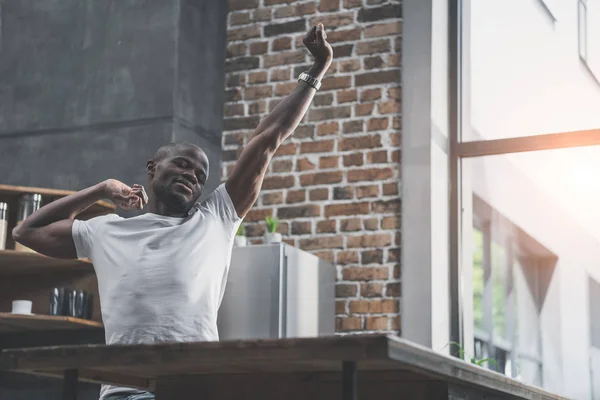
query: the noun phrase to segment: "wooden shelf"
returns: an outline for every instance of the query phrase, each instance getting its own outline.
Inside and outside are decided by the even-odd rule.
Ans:
[[[36,193],[45,196],[58,198],[67,196],[76,192],[73,191],[63,190],[20,186],[6,185],[0,184],[0,195],[18,196],[24,193]],[[101,215],[114,212],[116,208],[113,204],[105,201],[99,201],[86,210],[82,215]]]
[[[103,327],[102,323],[95,321],[63,316],[37,315],[23,315],[8,313],[0,313],[0,334],[5,333],[9,333],[23,331],[46,331],[67,330],[90,329],[98,329]]]
[[[57,272],[86,271],[93,272],[93,266],[89,260],[72,260],[58,259],[47,257],[38,253],[24,252],[13,250],[0,250],[0,276],[5,275],[13,275],[44,274]]]

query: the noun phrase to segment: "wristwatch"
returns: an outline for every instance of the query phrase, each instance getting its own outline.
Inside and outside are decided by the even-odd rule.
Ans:
[[[304,72],[302,72],[299,76],[298,81],[303,81],[305,82],[317,90],[319,90],[321,86],[321,82],[317,79],[316,78],[311,76]]]

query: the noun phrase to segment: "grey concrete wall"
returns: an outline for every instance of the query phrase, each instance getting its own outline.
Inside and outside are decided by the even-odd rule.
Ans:
[[[78,190],[108,178],[117,178],[129,184],[146,183],[145,164],[159,146],[172,141],[186,141],[200,145],[208,154],[211,172],[206,187],[207,193],[220,183],[221,138],[226,32],[227,2],[222,0],[0,0],[0,183]],[[25,377],[15,380],[3,374],[0,378],[0,399],[60,399],[60,381]],[[79,399],[98,399],[97,385],[83,385]]]

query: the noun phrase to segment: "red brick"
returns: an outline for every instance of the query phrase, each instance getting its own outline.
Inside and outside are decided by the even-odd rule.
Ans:
[[[386,296],[393,297],[401,297],[401,291],[402,293],[401,286],[401,285],[398,281],[398,283],[387,283],[386,286]]]
[[[336,95],[337,97],[338,103],[340,103],[353,102],[357,100],[357,91],[355,90],[348,90],[344,91],[338,91]]]
[[[361,153],[354,153],[352,154],[345,155],[344,154],[343,159],[344,166],[362,166],[363,164],[363,154]]]
[[[249,73],[248,78],[248,83],[250,84],[261,83],[265,83],[267,80],[267,72],[265,71],[259,71],[257,72],[253,72]]]
[[[339,6],[340,0],[320,0],[318,9],[322,12],[333,11],[339,10]]]
[[[326,77],[322,82],[321,91],[333,90],[334,89],[349,88],[351,85],[351,76],[334,76],[332,77]]]
[[[233,26],[238,25],[242,25],[250,23],[250,13],[248,12],[233,12],[231,13],[230,14],[230,25]]]
[[[245,27],[234,29],[229,29],[227,35],[227,39],[229,42],[234,41],[243,41],[252,38],[260,37],[260,28],[256,24],[252,26]]]
[[[369,197],[378,197],[379,195],[379,186],[377,185],[368,185],[366,186],[360,186],[356,188],[356,193],[357,199],[359,199]]]
[[[354,187],[350,186],[344,186],[340,187],[334,187],[333,190],[333,199],[336,200],[346,200],[353,199],[354,197]]]
[[[362,319],[359,317],[346,317],[344,318],[336,317],[336,331],[342,332],[355,331],[362,330],[363,325],[362,324]]]
[[[329,189],[327,188],[317,188],[319,189],[314,189],[309,192],[309,199],[312,201],[317,201],[328,200],[329,196]]]
[[[402,32],[402,21],[395,21],[391,22],[372,25],[364,29],[364,37],[367,38],[385,36],[401,34]]]
[[[227,117],[236,116],[240,116],[244,114],[244,105],[242,104],[228,104],[224,106],[224,115]]]
[[[380,84],[394,82],[400,83],[400,70],[389,70],[387,71],[371,72],[360,74],[355,76],[355,86],[377,85]]]
[[[275,66],[284,66],[293,64],[302,63],[305,61],[305,52],[297,50],[295,51],[291,51],[278,53],[273,55],[265,55],[263,58],[263,67],[267,68]]]
[[[351,121],[345,122],[343,123],[343,127],[342,129],[343,133],[352,133],[363,132],[364,126],[364,124],[362,120],[353,120]]]
[[[360,60],[356,59],[351,59],[353,60],[343,60],[338,63],[339,67],[339,72],[353,72],[359,70],[361,67]]]
[[[317,233],[335,233],[336,231],[336,221],[334,220],[326,220],[322,221],[317,222]]]
[[[302,15],[313,14],[316,12],[316,4],[315,2],[312,2],[308,3],[304,3],[296,5],[296,14],[300,16]]]
[[[354,23],[354,12],[346,12],[344,13],[340,13],[324,16],[313,18],[311,21],[311,26],[315,26],[319,23],[321,23],[328,29],[334,28],[342,26],[349,25]]]
[[[250,45],[250,54],[253,55],[258,55],[267,53],[268,49],[268,42],[255,42]]]
[[[265,112],[266,110],[266,102],[263,100],[261,100],[256,102],[248,104],[248,113],[251,115],[261,114]]]
[[[289,94],[296,88],[297,84],[296,82],[290,82],[286,83],[280,83],[275,86],[275,95],[278,96],[285,96]]]
[[[254,9],[252,16],[253,21],[267,21],[271,20],[271,8],[260,8],[255,10]]]
[[[399,213],[401,210],[401,199],[393,199],[395,200],[382,201],[372,202],[372,211],[375,213]]]
[[[297,149],[297,145],[294,143],[289,143],[281,145],[275,154],[275,156],[289,155],[293,155],[296,154]]]
[[[384,130],[388,128],[389,124],[389,120],[386,116],[382,118],[370,118],[367,122],[367,131],[373,131]]]
[[[320,214],[320,206],[315,204],[311,204],[307,205],[297,206],[283,207],[279,208],[277,214],[280,219],[286,219],[305,218],[319,216]]]
[[[384,247],[392,245],[392,235],[388,233],[382,233],[380,234],[366,234],[358,236],[348,236],[347,246],[348,248],[361,247]]]
[[[363,104],[358,104],[354,105],[355,115],[358,116],[368,116],[372,114],[374,108],[374,104],[372,103],[367,103]]]
[[[339,150],[344,151],[364,149],[370,149],[380,147],[382,146],[381,137],[380,135],[363,135],[365,136],[351,137],[344,137],[339,139]]]
[[[376,283],[371,282],[367,283],[362,283],[360,287],[360,293],[362,297],[381,297],[383,294],[383,285],[380,283]]]
[[[262,195],[262,199],[263,205],[266,205],[279,204],[283,202],[283,193],[281,192],[273,192],[269,193],[265,193]]]
[[[398,195],[399,191],[398,190],[398,184],[396,183],[386,183],[388,184],[383,184],[383,194],[387,196],[396,195]]]
[[[280,37],[273,40],[271,48],[272,51],[278,51],[287,50],[291,49],[291,41],[292,41],[291,37]]]
[[[228,9],[230,12],[233,11],[247,9],[252,9],[258,7],[259,0],[228,0]]]
[[[262,187],[263,190],[288,188],[294,186],[295,182],[294,176],[288,176],[268,176],[264,179]]]
[[[369,203],[367,202],[360,203],[353,203],[331,204],[325,206],[325,217],[328,217],[344,215],[349,215],[368,214],[370,210]]]
[[[311,221],[302,221],[304,222],[293,221],[291,229],[291,233],[294,235],[311,234],[312,232],[312,225]]]
[[[272,87],[267,85],[261,86],[250,86],[245,89],[245,100],[254,100],[266,98],[271,97],[272,93]]]
[[[377,249],[375,250],[366,250],[361,252],[361,265],[376,264],[383,264],[383,249]],[[381,276],[381,278],[373,278],[376,279],[388,279],[389,272],[389,268],[383,266],[378,272],[377,276]]]
[[[245,55],[247,50],[247,47],[245,43],[236,43],[234,44],[230,44],[227,48],[227,57],[233,57]]]
[[[359,7],[362,5],[362,0],[343,0],[343,4],[344,8],[348,8],[347,9]]]
[[[388,268],[382,267],[347,267],[342,270],[342,280],[359,281],[384,280],[388,279],[389,272]]]
[[[342,300],[337,300],[335,303],[336,316],[337,315],[345,315],[347,314],[346,307],[346,301]]]
[[[301,143],[300,152],[301,154],[310,153],[316,153],[329,152],[333,151],[335,142],[334,140],[323,140],[319,141],[306,142]]]
[[[289,172],[291,172],[293,168],[293,161],[291,160],[277,160],[272,163],[272,171],[276,173]]]
[[[316,165],[310,161],[306,158],[301,158],[297,160],[296,167],[296,171],[307,171],[316,169]]]
[[[300,184],[303,186],[308,186],[329,184],[338,183],[342,181],[343,177],[343,171],[322,172],[307,174],[300,175]]]
[[[354,28],[356,29],[348,29],[332,31],[327,33],[327,39],[329,43],[337,43],[351,41],[355,41],[360,40],[361,34],[361,29]]]
[[[280,69],[276,69],[271,71],[271,75],[270,80],[273,81],[285,81],[290,79],[291,68],[280,68]]]
[[[335,256],[333,251],[317,251],[311,253],[313,254],[319,258],[324,260],[332,264],[334,264]]]
[[[340,221],[340,230],[343,232],[347,232],[358,231],[362,229],[361,222],[362,221],[358,218],[348,218],[350,219],[345,219]]]
[[[366,154],[367,159],[367,163],[371,164],[386,163],[388,162],[388,159],[387,150],[379,150],[381,151],[376,151],[370,152]]]
[[[381,114],[394,114],[401,113],[402,109],[402,104],[398,101],[393,100],[391,101],[383,102],[378,104],[378,112]]]
[[[338,168],[339,164],[339,156],[327,156],[325,157],[321,157],[319,161],[319,168],[321,169],[325,169]]]
[[[317,126],[317,134],[318,136],[322,136],[336,134],[339,132],[339,127],[338,122],[334,121],[333,122],[329,122],[323,123]]]
[[[300,190],[288,190],[286,199],[286,203],[291,203],[289,204],[295,203],[304,202],[306,198],[306,190],[302,189]]]
[[[368,330],[387,330],[388,328],[388,318],[384,316],[382,317],[366,317],[365,324],[365,329]]]
[[[376,54],[385,53],[390,51],[390,43],[389,39],[379,39],[375,40],[367,41],[362,41],[357,44],[356,49],[357,54],[360,55]]]
[[[363,102],[373,101],[377,100],[381,98],[381,89],[377,88],[375,89],[367,89],[362,91],[360,97],[360,101]]]
[[[335,294],[336,298],[352,297],[357,295],[358,291],[358,287],[357,284],[353,283],[347,284],[342,284],[338,283],[335,287]]]
[[[381,313],[399,313],[399,303],[397,300],[387,299],[382,299],[380,300],[373,300],[369,301],[368,308],[368,312],[376,314]]]
[[[338,252],[337,257],[337,263],[342,265],[355,264],[359,262],[359,255],[357,251],[345,251],[347,250]]]
[[[333,101],[333,94],[331,93],[325,93],[323,94],[319,94],[315,96],[313,100],[313,104],[316,106],[320,106],[331,105]]]
[[[270,208],[266,209],[258,209],[254,208],[249,211],[244,219],[245,222],[253,222],[264,221],[266,216],[272,216],[273,214],[273,209]]]
[[[365,300],[354,300],[349,302],[349,307],[351,315],[352,314],[364,314],[369,312],[369,301]]]
[[[310,238],[300,240],[300,248],[304,250],[326,249],[339,248],[343,248],[343,236],[329,236]]]
[[[378,230],[379,228],[379,221],[376,219],[378,218],[371,218],[363,220],[363,225],[365,230],[372,231]]]

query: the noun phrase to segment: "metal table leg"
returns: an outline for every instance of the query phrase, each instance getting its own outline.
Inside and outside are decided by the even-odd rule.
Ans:
[[[344,361],[342,365],[342,400],[358,400],[357,387],[357,378],[356,363],[352,361]]]
[[[63,393],[62,400],[77,400],[78,378],[78,370],[74,369],[69,370],[64,370],[63,387]]]

